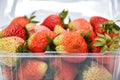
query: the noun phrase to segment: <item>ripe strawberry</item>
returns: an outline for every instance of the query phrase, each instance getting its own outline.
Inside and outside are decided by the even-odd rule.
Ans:
[[[45,26],[41,25],[35,25],[34,23],[30,23],[25,26],[27,27],[25,27],[29,35],[30,36],[34,34],[35,33],[39,32],[43,30],[47,30],[50,31],[50,29]]]
[[[52,14],[47,17],[43,22],[42,25],[44,25],[50,29],[50,30],[54,30],[54,28],[57,24],[58,25],[62,27],[64,27],[64,20],[66,17],[68,13],[69,12],[64,10],[59,14]]]
[[[68,26],[69,30],[71,31],[75,31],[81,34],[84,38],[88,46],[89,52],[91,52],[91,42],[96,36],[96,35],[93,30],[93,27],[91,25],[86,19],[82,18],[77,18],[79,19],[76,19],[70,22]]]
[[[115,22],[109,20],[99,16],[93,16],[92,18],[91,16],[90,22],[94,28],[95,32],[97,36],[92,42],[93,49],[92,50],[93,53],[100,53],[98,54],[97,55],[101,56],[100,52],[101,53],[105,53],[103,52],[109,51],[113,51],[119,48],[120,47],[119,42],[120,39],[119,34],[120,29],[118,25],[115,24]],[[112,54],[105,54],[103,55],[104,57],[105,58],[101,57],[103,58],[99,58],[97,59],[96,57],[96,60],[100,63],[106,64],[110,63],[107,61],[113,60],[115,59],[107,58],[105,57],[107,56],[112,56]]]
[[[90,22],[93,27],[96,34],[98,33],[103,34],[108,34],[112,37],[116,36],[116,34],[118,34],[120,30],[120,27],[117,25],[116,25],[114,21],[111,21],[105,18],[98,16],[93,16],[92,18],[91,16]]]
[[[42,79],[44,76],[46,72],[48,67],[46,63],[41,61],[33,60],[29,60],[25,62],[18,68],[18,79],[21,80],[42,80]]]
[[[80,34],[83,33],[89,33],[93,31],[93,27],[91,25],[86,19],[82,18],[77,18],[79,19],[76,19],[72,21],[69,23],[68,27],[70,30],[71,31],[76,31],[80,33]]]
[[[24,16],[21,16],[14,18],[10,24],[11,25],[15,24],[13,25],[19,25],[24,28],[29,22],[29,20]]]
[[[67,32],[62,34],[61,34],[57,36],[54,40],[54,44],[56,45],[56,50],[59,51],[63,51],[71,53],[81,53],[79,52],[83,53],[87,53],[88,49],[87,50],[87,45],[85,41],[82,36],[78,33],[74,32]]]
[[[94,29],[95,33],[104,33],[102,31],[102,27],[100,27],[100,24],[104,24],[108,22],[109,22],[109,20],[105,18],[98,16],[94,16],[90,18],[90,22]]]
[[[4,29],[2,30],[0,38],[1,37],[6,37],[15,36],[20,37],[25,40],[26,40],[27,37],[26,32],[20,25],[9,25]]]
[[[32,35],[28,40],[28,44],[30,51],[35,52],[44,52],[46,47],[50,44],[49,43],[47,40],[48,36],[51,40],[52,39],[57,35],[55,33],[51,31],[44,30],[42,31]]]
[[[75,64],[65,62],[60,58],[53,58],[51,63],[52,63],[53,68],[56,68],[56,73],[54,77],[54,80],[74,80],[76,76],[77,72],[77,70],[78,66]]]
[[[19,25],[24,28],[28,23],[37,23],[37,21],[33,21],[32,19],[33,19],[37,16],[34,16],[35,12],[34,12],[30,15],[29,19],[27,16],[20,16],[15,18],[11,21],[10,25]]]
[[[55,38],[53,41],[56,46],[55,50],[56,48],[56,51],[60,52],[58,51],[67,52],[64,54],[66,54],[79,53],[77,54],[84,53],[80,55],[88,56],[86,55],[88,55],[88,50],[87,45],[85,41],[81,35],[79,33],[75,32],[67,32],[62,34],[61,34],[56,37]],[[64,59],[68,61],[71,62],[76,62],[74,63],[83,61],[87,58],[85,57],[83,58],[75,58],[77,59],[69,58]]]

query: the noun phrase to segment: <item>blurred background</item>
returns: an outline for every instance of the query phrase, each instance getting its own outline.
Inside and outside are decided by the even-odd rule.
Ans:
[[[64,9],[65,9],[70,11],[68,12],[75,13],[75,15],[72,15],[72,16],[74,19],[77,13],[77,18],[78,16],[82,17],[80,16],[84,17],[88,17],[87,18],[91,16],[96,15],[102,16],[110,19],[114,19],[118,18],[120,10],[119,11],[120,4],[119,6],[120,0],[0,0],[0,26],[3,26],[9,23],[14,17],[23,15],[28,14],[29,14],[34,11],[36,10],[41,11],[40,13],[44,15],[44,14],[52,12],[59,12],[63,10]]]

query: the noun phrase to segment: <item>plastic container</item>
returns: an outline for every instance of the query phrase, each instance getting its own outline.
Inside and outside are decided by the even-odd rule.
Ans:
[[[46,54],[40,53],[34,53],[36,54],[30,53],[24,53],[12,54],[5,52],[1,52],[0,56],[1,76],[2,74],[1,80],[59,80],[57,79],[62,80],[119,80],[119,73],[118,68],[120,55],[119,57],[118,53],[120,53],[117,50],[116,52],[107,52],[106,55],[99,55],[99,53],[94,54],[92,53],[86,54],[88,53],[74,54],[76,53],[72,54],[72,53],[67,55],[63,54],[62,55],[56,54],[58,52],[46,52]],[[111,55],[111,53],[115,54],[113,55]]]
[[[112,52],[107,52],[110,53],[114,53],[114,55],[97,55],[100,53],[93,53],[95,54],[90,53],[87,55],[83,54],[83,53],[78,54],[60,55],[55,53],[57,52],[47,52],[46,51],[47,55],[44,55],[44,53],[32,54],[34,53],[20,53],[14,54],[1,51],[0,52],[0,67],[1,65],[0,72],[0,80],[59,80],[108,80],[120,80],[120,65],[119,61],[120,62],[119,49],[118,51]],[[28,15],[35,10],[37,10],[36,13],[36,20],[43,21],[44,18],[48,15],[52,13],[56,13],[62,11],[60,10],[66,9],[70,11],[69,16],[73,19],[80,17],[85,17],[83,18],[89,19],[91,16],[96,15],[105,17],[109,19],[115,20],[120,19],[119,16],[120,12],[119,11],[119,5],[120,1],[118,0],[69,0],[71,1],[66,0],[64,1],[44,0],[38,1],[40,0],[14,0],[11,2],[12,6],[8,5],[9,1],[7,0],[3,3],[7,2],[7,4],[2,4],[1,5],[1,6],[5,5],[5,9],[1,9],[5,17],[3,17],[1,13],[2,19],[0,19],[0,21],[4,22],[0,24],[0,28],[4,28],[14,17],[22,15],[29,14]],[[40,70],[36,68],[38,62],[42,64],[44,66],[40,66],[41,73],[36,72]],[[100,79],[95,79],[96,76],[100,77],[98,78]],[[87,77],[88,75],[88,78],[84,78]],[[12,64],[13,66],[10,65]]]

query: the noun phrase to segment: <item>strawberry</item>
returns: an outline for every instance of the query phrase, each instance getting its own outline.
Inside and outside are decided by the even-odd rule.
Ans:
[[[80,80],[82,79],[83,80],[112,80],[112,75],[104,66],[99,64],[95,62],[91,62],[90,66],[88,65],[86,65],[82,73],[82,76]]]
[[[96,35],[93,30],[93,27],[91,25],[86,19],[82,18],[77,18],[79,19],[76,19],[70,22],[68,26],[69,30],[71,31],[75,31],[81,34],[84,38],[88,46],[89,52],[91,52],[91,42],[96,36]]]
[[[55,36],[54,43],[56,46],[56,50],[59,51],[63,51],[71,53],[81,53],[79,52],[83,53],[87,53],[88,52],[87,45],[85,41],[82,36],[78,33],[74,32],[68,32],[61,34],[56,37]]]
[[[44,25],[49,28],[49,29],[53,31],[55,26],[58,25],[62,27],[64,27],[64,20],[66,17],[68,13],[69,12],[64,10],[59,14],[52,14],[47,17],[42,23],[42,25]]]
[[[79,67],[75,64],[65,62],[60,58],[53,58],[51,64],[52,62],[53,68],[56,68],[56,73],[54,77],[54,80],[74,80],[76,76],[77,72],[77,67]]]
[[[26,32],[20,25],[9,25],[4,29],[2,30],[0,38],[1,37],[6,37],[15,36],[20,37],[25,40],[26,40],[27,37]]]
[[[94,29],[95,33],[104,33],[102,31],[102,27],[100,27],[100,24],[104,24],[108,22],[109,20],[105,18],[98,16],[94,16],[90,18],[90,22]]]
[[[100,52],[101,53],[105,53],[107,51],[113,51],[119,48],[120,47],[119,42],[120,38],[119,33],[120,29],[118,25],[114,24],[116,23],[105,18],[98,16],[93,16],[92,18],[91,16],[90,22],[93,27],[95,32],[97,36],[96,37],[92,42],[92,52],[94,53],[98,53],[100,54],[95,54],[93,55],[97,55],[101,56]],[[104,64],[108,64],[110,60],[115,60],[112,58],[107,58],[106,56],[114,56],[110,53],[106,53],[108,54],[101,55],[105,57],[100,58],[96,58],[96,60],[100,63]]]
[[[30,23],[25,26],[27,27],[25,27],[29,35],[30,36],[35,33],[39,32],[43,30],[47,30],[50,31],[50,29],[45,26],[41,25],[35,25],[34,23]]]
[[[16,52],[19,47],[23,45],[24,41],[22,38],[17,37],[13,36],[14,37],[10,37],[0,38],[0,50],[9,51],[10,52],[14,52],[12,53]],[[7,46],[6,47],[6,45],[7,45]]]
[[[22,47],[22,46],[24,42],[24,40],[18,37],[6,37],[4,38],[0,38],[0,50],[9,51],[7,52],[2,52],[0,53],[7,56],[10,55],[12,53],[14,53],[15,56],[17,54],[15,54],[18,49],[18,48]],[[8,66],[10,67],[15,65],[15,64],[18,59],[17,57],[2,57],[4,58],[0,58],[1,61],[2,59],[2,63],[3,63]]]
[[[41,61],[33,60],[27,60],[29,61],[25,61],[18,69],[18,79],[21,80],[42,80],[46,72],[48,67],[46,63]]]
[[[68,32],[61,34],[56,37],[55,38],[53,41],[56,46],[55,50],[56,48],[56,51],[60,52],[58,51],[62,51],[64,53],[65,51],[65,55],[66,54],[79,53],[77,54],[83,53],[84,56],[87,56],[88,54],[88,50],[87,45],[85,41],[81,35],[79,33],[75,32]],[[74,63],[83,61],[87,58],[85,57],[83,58],[75,58],[77,59],[69,58],[64,59],[68,61],[71,62],[76,62]]]
[[[14,18],[10,24],[13,25],[14,24],[15,25],[19,25],[24,28],[29,22],[29,20],[24,16],[20,16],[15,18]]]
[[[82,18],[77,18],[79,19],[76,19],[72,21],[69,23],[68,27],[70,30],[71,31],[76,31],[80,33],[80,34],[83,33],[89,33],[93,31],[93,27],[91,25],[86,19]]]
[[[47,39],[48,39],[48,36],[51,40],[52,39],[57,35],[55,33],[51,31],[44,30],[42,31],[32,35],[28,40],[28,44],[29,50],[36,53],[37,52],[44,52],[46,47],[50,44],[49,43]]]
[[[11,21],[10,25],[19,25],[24,28],[28,23],[36,23],[38,22],[31,19],[33,19],[37,16],[34,16],[35,12],[33,12],[29,18],[26,16],[20,16],[15,18]]]
[[[116,36],[117,33],[118,35],[120,28],[119,26],[115,24],[115,22],[99,16],[94,16],[90,18],[90,22],[93,27],[96,34],[98,33],[103,34],[108,34],[112,37]]]

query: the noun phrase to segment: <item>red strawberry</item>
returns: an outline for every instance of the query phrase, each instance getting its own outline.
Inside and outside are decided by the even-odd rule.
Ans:
[[[69,55],[72,55],[76,53],[79,55],[82,55],[87,56],[88,54],[88,48],[86,43],[82,36],[78,33],[76,32],[66,32],[62,34],[61,34],[56,37],[55,38],[53,41],[56,46],[55,50],[56,48],[56,51],[60,52],[59,51],[61,52],[62,50],[63,54]],[[81,62],[85,60],[87,58],[85,57],[81,58],[65,58],[64,60],[75,63]]]
[[[6,37],[15,36],[20,37],[25,40],[26,40],[27,36],[26,37],[26,32],[21,26],[16,24],[17,25],[10,25],[6,27],[6,28],[2,30],[2,33],[0,37]]]
[[[73,64],[65,62],[59,58],[54,58],[56,59],[52,59],[52,64],[54,69],[55,67],[57,70],[57,72],[54,78],[54,80],[74,80],[76,76],[77,72],[77,67],[79,67],[75,64]]]
[[[22,39],[26,40],[27,36],[26,35],[26,31],[19,25],[9,25],[9,26],[2,30],[2,37],[6,37],[13,36],[21,37]]]
[[[11,24],[17,25],[15,24],[19,25],[24,28],[29,22],[29,20],[24,16],[19,16],[21,17],[17,17],[12,20]]]
[[[99,53],[103,53],[107,51],[112,51],[118,49],[120,46],[118,44],[120,39],[119,35],[120,27],[119,29],[118,25],[115,24],[115,22],[109,20],[99,16],[93,16],[92,18],[91,16],[90,22],[94,28],[95,32],[97,35],[97,36],[92,42],[93,49],[92,50],[93,53],[97,53],[99,54],[96,54],[100,56],[101,54]],[[108,53],[106,56],[106,54],[102,55],[105,56],[101,58],[96,58],[96,60],[100,63],[106,64],[109,63],[110,60],[114,60],[115,59],[107,58],[106,57],[107,55],[109,58],[110,54],[112,57],[112,55],[110,52],[108,56]]]
[[[44,52],[46,47],[50,44],[49,43],[47,40],[48,36],[51,40],[52,39],[57,35],[55,33],[51,31],[44,30],[42,31],[32,35],[29,39],[28,42],[28,44],[30,51],[35,52]]]
[[[93,16],[92,18],[91,16],[90,22],[93,27],[96,34],[98,33],[103,34],[108,34],[112,37],[116,36],[117,33],[118,35],[120,28],[118,25],[116,25],[114,21],[111,21],[105,18],[98,16]]]
[[[80,33],[80,34],[83,33],[88,33],[93,31],[93,27],[91,25],[86,19],[82,18],[77,18],[79,19],[76,19],[70,22],[68,27],[70,27],[68,28],[72,31],[76,31]]]
[[[29,18],[26,16],[21,16],[14,18],[10,24],[11,25],[19,25],[24,28],[28,23],[37,23],[37,21],[35,21],[31,20],[37,16],[34,16],[35,12],[33,12]]]
[[[91,52],[91,45],[90,45],[92,40],[96,37],[96,35],[93,30],[93,27],[91,25],[86,19],[82,18],[79,18],[74,20],[69,23],[68,27],[70,30],[71,31],[75,31],[81,34],[84,38],[88,46],[89,52]]]
[[[47,17],[43,22],[42,25],[44,25],[49,28],[49,29],[53,31],[55,26],[58,25],[62,27],[64,27],[64,23],[63,23],[65,18],[66,18],[68,11],[63,10],[60,14],[52,14]]]
[[[102,31],[102,27],[100,27],[100,24],[104,24],[108,22],[109,20],[105,18],[98,16],[94,16],[90,18],[90,22],[94,29],[95,33],[104,33]]]
[[[42,80],[42,79],[44,76],[46,72],[48,67],[46,63],[41,61],[33,60],[29,60],[25,62],[18,68],[18,79],[21,80]]]

